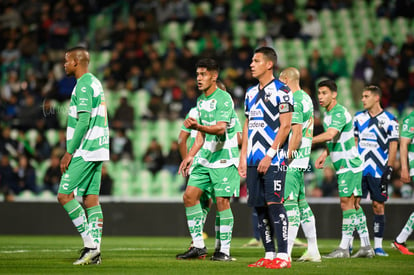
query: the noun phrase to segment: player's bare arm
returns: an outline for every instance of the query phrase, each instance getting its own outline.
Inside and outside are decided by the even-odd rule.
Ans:
[[[410,181],[409,169],[408,156],[408,146],[410,143],[411,142],[409,138],[401,137],[400,140],[400,151],[401,171],[401,178],[400,176],[401,181],[405,183],[409,183]]]
[[[240,154],[240,158],[238,170],[240,176],[244,178],[246,177],[247,173],[247,156],[248,136],[248,119],[246,118],[243,128],[242,135],[242,141]]]
[[[333,128],[327,128],[329,129],[325,132],[321,134],[314,137],[313,136],[312,144],[316,144],[325,142],[331,140],[336,136],[337,136],[339,132],[337,129]]]

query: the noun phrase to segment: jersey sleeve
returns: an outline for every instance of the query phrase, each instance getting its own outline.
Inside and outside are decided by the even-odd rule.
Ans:
[[[354,135],[354,136],[359,138],[359,130],[358,125],[357,114],[353,119]]]
[[[294,111],[294,103],[293,94],[287,86],[283,86],[279,89],[278,100],[278,110],[280,114],[282,114],[292,112]]]
[[[82,81],[77,84],[76,89],[76,93],[78,101],[77,110],[78,114],[80,112],[87,112],[91,113],[92,111],[92,99],[93,91],[92,86],[83,81]]]
[[[292,115],[292,119],[291,123],[294,124],[301,124],[304,122],[303,117],[303,105],[299,101],[295,101],[293,107],[294,105],[294,110]]]
[[[346,114],[343,112],[337,112],[332,115],[332,122],[329,128],[333,128],[341,132],[344,127],[346,124]]]
[[[233,109],[234,109],[233,104],[233,103],[230,96],[226,97],[223,97],[222,100],[218,100],[217,104],[216,113],[216,122],[223,121],[227,123],[229,123],[232,117]]]
[[[413,119],[409,117],[405,119],[404,119],[401,132],[401,137],[406,138],[413,139],[414,137],[414,119]]]
[[[395,118],[393,119],[392,119],[388,129],[389,141],[398,141],[399,137],[399,126],[398,122]]]

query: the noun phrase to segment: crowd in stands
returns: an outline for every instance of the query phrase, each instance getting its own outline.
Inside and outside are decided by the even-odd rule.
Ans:
[[[324,77],[335,79],[350,78],[354,108],[360,108],[360,97],[363,86],[373,83],[379,85],[383,92],[382,106],[393,110],[398,117],[409,107],[414,105],[414,41],[412,16],[413,4],[409,1],[364,1],[374,8],[376,16],[391,21],[404,16],[411,24],[411,31],[402,43],[397,43],[392,37],[370,38],[360,49],[356,64],[349,64],[343,44],[339,43],[328,53],[322,53],[320,48],[312,46],[312,42],[325,34],[320,14],[327,9],[333,12],[351,8],[355,3],[348,0],[301,1],[285,0],[240,0],[236,1],[214,0],[122,0],[118,1],[46,0],[3,0],[0,4],[0,79],[1,83],[0,94],[0,185],[8,193],[18,194],[24,189],[37,194],[45,190],[56,193],[60,175],[58,164],[65,147],[65,104],[69,99],[75,83],[75,78],[65,76],[62,63],[65,49],[78,45],[86,46],[91,51],[91,71],[100,77],[107,93],[123,93],[110,116],[112,161],[123,159],[140,162],[155,175],[163,168],[175,173],[180,159],[172,144],[170,155],[164,156],[165,149],[154,138],[144,153],[136,156],[130,134],[141,120],[154,121],[161,119],[175,120],[182,119],[195,104],[198,93],[195,80],[194,65],[200,57],[213,57],[221,62],[220,78],[233,97],[237,109],[242,110],[246,88],[256,83],[249,68],[254,48],[260,45],[275,45],[282,40],[301,40],[308,53],[305,65],[300,68],[302,88],[310,94],[315,101],[316,115],[316,134],[322,130],[315,93],[316,82]],[[310,194],[317,196],[336,196],[332,176],[326,170]],[[138,113],[128,98],[138,91],[144,91],[149,98],[145,113]],[[236,30],[242,23],[263,26],[263,36],[253,38]],[[41,163],[49,164],[44,177],[37,177],[35,167]],[[57,144],[51,144],[46,134],[50,129],[58,133]],[[395,196],[403,196],[407,191],[395,179]],[[106,175],[105,193],[111,194],[113,181]],[[101,57],[108,52],[107,62],[93,60],[94,56]],[[30,138],[33,131],[37,134],[34,143]]]

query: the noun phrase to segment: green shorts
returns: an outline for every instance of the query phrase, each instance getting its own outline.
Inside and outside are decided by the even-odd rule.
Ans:
[[[286,177],[285,180],[285,186],[284,199],[287,200],[292,200],[296,201],[303,200],[305,199],[305,195],[304,174],[304,170],[306,169],[298,168],[291,168],[289,167],[287,171]]]
[[[362,195],[362,189],[361,185],[362,179],[362,171],[360,172],[355,173],[351,171],[350,171],[336,175],[338,176],[338,188],[339,196],[342,197],[350,197],[353,195],[357,197],[363,196]]]
[[[70,194],[75,191],[75,196],[77,195],[81,196],[88,195],[99,195],[100,191],[101,177],[102,166],[103,162],[102,161],[92,162],[88,162],[84,161],[82,157],[77,157],[72,159],[67,170],[62,176],[58,192],[65,194]]]
[[[190,176],[189,180],[188,185],[196,187],[201,189],[205,193],[210,193],[212,197],[238,197],[240,189],[240,177],[237,168],[233,165],[228,167],[222,168],[208,168],[201,165],[195,165],[192,170]]]

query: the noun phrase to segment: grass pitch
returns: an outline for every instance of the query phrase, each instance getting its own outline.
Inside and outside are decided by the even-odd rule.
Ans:
[[[323,259],[321,263],[299,263],[294,261],[304,253],[305,248],[294,247],[293,252],[292,269],[272,270],[261,268],[248,268],[247,265],[254,262],[264,255],[263,248],[244,248],[242,247],[249,239],[244,238],[234,238],[232,244],[232,255],[238,261],[230,262],[213,262],[209,260],[176,260],[174,255],[185,251],[191,239],[180,237],[114,237],[104,236],[102,247],[102,265],[75,266],[71,265],[79,256],[78,252],[82,245],[80,237],[76,236],[0,236],[0,274],[167,274],[171,275],[181,274],[268,274],[276,272],[280,274],[334,274],[347,275],[372,274],[379,275],[392,274],[396,275],[409,274],[414,274],[414,256],[405,256],[390,248],[390,240],[384,241],[384,248],[389,253],[390,257],[378,257],[371,259]],[[318,243],[322,255],[329,253],[339,244],[339,240],[330,240],[320,239]],[[214,249],[214,239],[210,237],[206,241],[210,257]],[[356,239],[355,244],[357,250],[359,243]],[[414,250],[412,245],[409,249]]]

